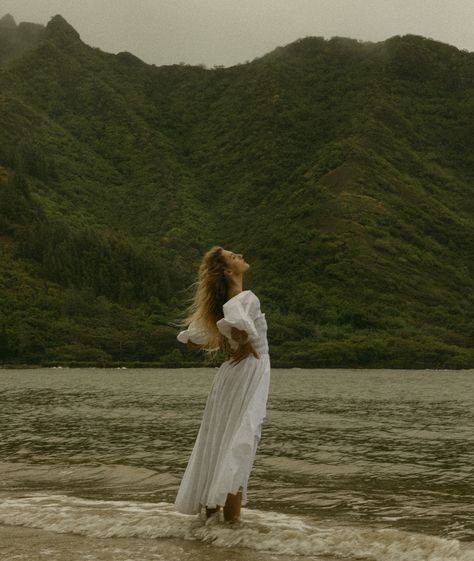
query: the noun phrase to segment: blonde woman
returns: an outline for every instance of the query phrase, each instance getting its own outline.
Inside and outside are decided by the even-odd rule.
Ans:
[[[192,350],[201,349],[212,352],[222,348],[225,354],[225,359],[215,377],[208,397],[199,432],[175,501],[177,511],[187,514],[198,514],[204,506],[208,518],[223,508],[224,521],[235,522],[240,519],[240,508],[247,504],[247,486],[261,432],[261,426],[265,416],[270,376],[270,362],[266,335],[267,327],[265,316],[261,311],[259,299],[251,290],[243,290],[243,276],[250,266],[240,254],[215,246],[205,254],[200,265],[194,300],[189,309],[189,314],[185,324],[189,327],[178,334],[178,340]]]

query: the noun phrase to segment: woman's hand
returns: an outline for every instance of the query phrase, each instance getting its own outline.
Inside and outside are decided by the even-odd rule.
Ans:
[[[198,350],[202,349],[202,345],[201,345],[194,343],[190,340],[188,340],[186,344],[187,349],[192,351],[193,350]]]
[[[248,356],[252,354],[255,358],[259,359],[259,355],[250,341],[248,341],[242,344],[239,344],[238,348],[235,351],[231,352],[231,357],[230,364],[235,365],[239,363]]]
[[[237,329],[238,328],[232,327],[231,330],[231,338],[235,341],[240,344],[244,344],[249,340],[248,335],[246,331]]]

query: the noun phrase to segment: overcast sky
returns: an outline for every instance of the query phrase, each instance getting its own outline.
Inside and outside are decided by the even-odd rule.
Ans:
[[[46,24],[51,17],[59,13],[77,30],[86,44],[113,53],[129,51],[148,63],[159,65],[183,62],[191,64],[222,65],[228,66],[250,60],[304,36],[319,36],[327,38],[338,36],[376,42],[395,35],[418,34],[474,52],[474,0],[45,0],[0,0],[0,17],[10,12],[17,22],[28,21]]]

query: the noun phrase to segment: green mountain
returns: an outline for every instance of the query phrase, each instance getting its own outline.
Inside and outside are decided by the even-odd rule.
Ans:
[[[396,36],[376,44],[343,38],[304,38],[247,63],[228,68],[179,65],[155,67],[126,52],[113,55],[88,46],[61,16],[56,16],[28,42],[18,40],[19,26],[7,16],[0,21],[0,360],[10,364],[137,364],[192,365],[201,359],[186,352],[175,339],[176,323],[186,303],[201,254],[215,243],[243,252],[252,266],[245,284],[258,294],[267,315],[273,365],[308,367],[474,368],[474,54],[417,35]]]

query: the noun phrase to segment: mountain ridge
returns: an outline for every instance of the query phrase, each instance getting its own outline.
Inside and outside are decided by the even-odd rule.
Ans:
[[[58,14],[51,18],[45,28],[45,37],[48,39],[54,38],[58,38],[62,40],[66,39],[73,40],[80,40],[80,36],[73,26],[68,23],[64,17]]]
[[[18,25],[11,14],[6,14],[0,20],[0,66],[20,56],[25,52],[35,47],[40,41],[45,28],[43,25],[29,22],[22,22]]]
[[[17,29],[17,25],[15,20],[11,14],[7,13],[1,18],[0,19],[0,28],[5,29]]]
[[[410,35],[370,44],[344,38],[305,38],[244,65],[209,69],[188,65],[150,66],[128,54],[111,55],[85,45],[62,17],[49,27],[54,31],[22,56],[5,64],[1,73],[4,139],[0,144],[0,165],[6,170],[0,193],[0,242],[6,260],[1,273],[4,360],[16,362],[84,364],[147,363],[178,365],[195,363],[174,340],[176,321],[203,251],[215,242],[244,251],[252,265],[247,278],[268,312],[273,364],[321,367],[473,367],[474,241],[472,181],[474,175],[473,124],[473,56],[438,42]],[[42,297],[15,297],[8,284],[13,275]],[[34,312],[26,316],[26,302]]]

